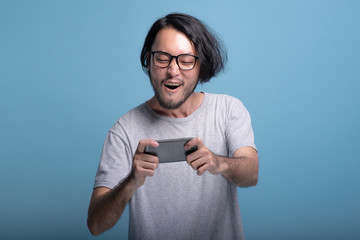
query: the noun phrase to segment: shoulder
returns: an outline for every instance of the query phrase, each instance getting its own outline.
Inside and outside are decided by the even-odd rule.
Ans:
[[[131,129],[132,126],[136,125],[139,121],[141,122],[146,116],[147,112],[145,107],[145,103],[140,105],[130,110],[119,118],[118,119],[111,128],[110,131],[111,132],[116,134],[125,130],[123,129]]]
[[[236,108],[239,110],[246,110],[246,109],[243,103],[238,98],[225,94],[221,94],[205,93],[206,95],[207,100],[208,104],[216,107],[217,108],[221,107],[222,108],[227,110],[231,110],[232,108]]]

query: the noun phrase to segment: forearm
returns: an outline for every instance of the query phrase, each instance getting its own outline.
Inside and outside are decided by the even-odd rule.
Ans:
[[[159,163],[158,158],[159,157],[144,153],[146,146],[157,147],[159,144],[155,140],[149,139],[140,140],[133,159],[132,169],[128,177],[127,177],[117,186],[113,190],[103,187],[95,188],[91,199],[88,214],[88,228],[93,235],[98,235],[114,226],[122,214],[127,204],[136,190],[138,188],[144,184],[146,177],[152,176]]]
[[[131,197],[137,188],[129,176],[126,179],[113,189],[104,194],[102,197],[96,200],[90,205],[88,215],[88,227],[91,233],[96,236],[109,229],[114,226],[117,221],[118,221]]]
[[[230,182],[235,185],[241,187],[248,187],[257,185],[259,167],[258,166],[258,159],[253,157],[253,158],[247,156],[228,158],[227,157],[217,156],[222,163],[223,167],[222,175]]]

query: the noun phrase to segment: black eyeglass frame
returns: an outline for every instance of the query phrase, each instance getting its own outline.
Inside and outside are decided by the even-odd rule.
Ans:
[[[195,68],[197,61],[199,58],[199,57],[194,55],[188,54],[181,54],[177,56],[174,56],[166,52],[160,51],[151,51],[151,54],[153,58],[153,62],[156,67],[163,68],[168,68],[170,65],[174,57],[176,60],[176,62],[179,68],[183,70],[191,70]],[[181,68],[181,67],[178,61],[178,58],[182,56],[190,56],[195,58],[195,60],[194,64],[192,68],[186,69]],[[156,65],[154,55],[155,54],[158,53],[164,54],[170,57],[170,59],[168,65],[163,67]]]

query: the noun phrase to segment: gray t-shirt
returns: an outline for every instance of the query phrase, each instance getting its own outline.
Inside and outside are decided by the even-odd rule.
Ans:
[[[206,171],[201,177],[185,162],[175,162],[173,163],[161,163],[155,171],[154,176],[146,178],[145,184],[136,190],[129,203],[130,220],[129,225],[129,239],[244,239],[236,187],[227,181],[222,175],[213,175]],[[133,109],[121,117],[113,126],[106,137],[94,187],[104,187],[113,188],[130,173],[133,159],[139,140],[149,138],[157,140],[165,139],[191,137],[200,137],[205,145],[214,153],[218,155],[231,157],[237,149],[246,146],[250,146],[255,148],[253,132],[249,113],[238,99],[225,95],[204,93],[204,99],[200,107],[187,118],[171,118],[160,115],[155,112],[145,103]]]

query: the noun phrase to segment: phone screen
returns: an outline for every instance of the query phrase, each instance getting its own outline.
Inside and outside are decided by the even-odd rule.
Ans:
[[[160,144],[159,145],[158,147],[154,147],[146,146],[145,151],[145,153],[153,155],[158,156],[159,160],[159,163],[166,163],[171,162],[186,161],[186,156],[195,151],[196,151],[196,148],[188,149],[190,150],[185,151],[184,146],[188,141],[192,139],[193,138],[180,138],[178,139],[174,139],[158,140],[156,141]]]

